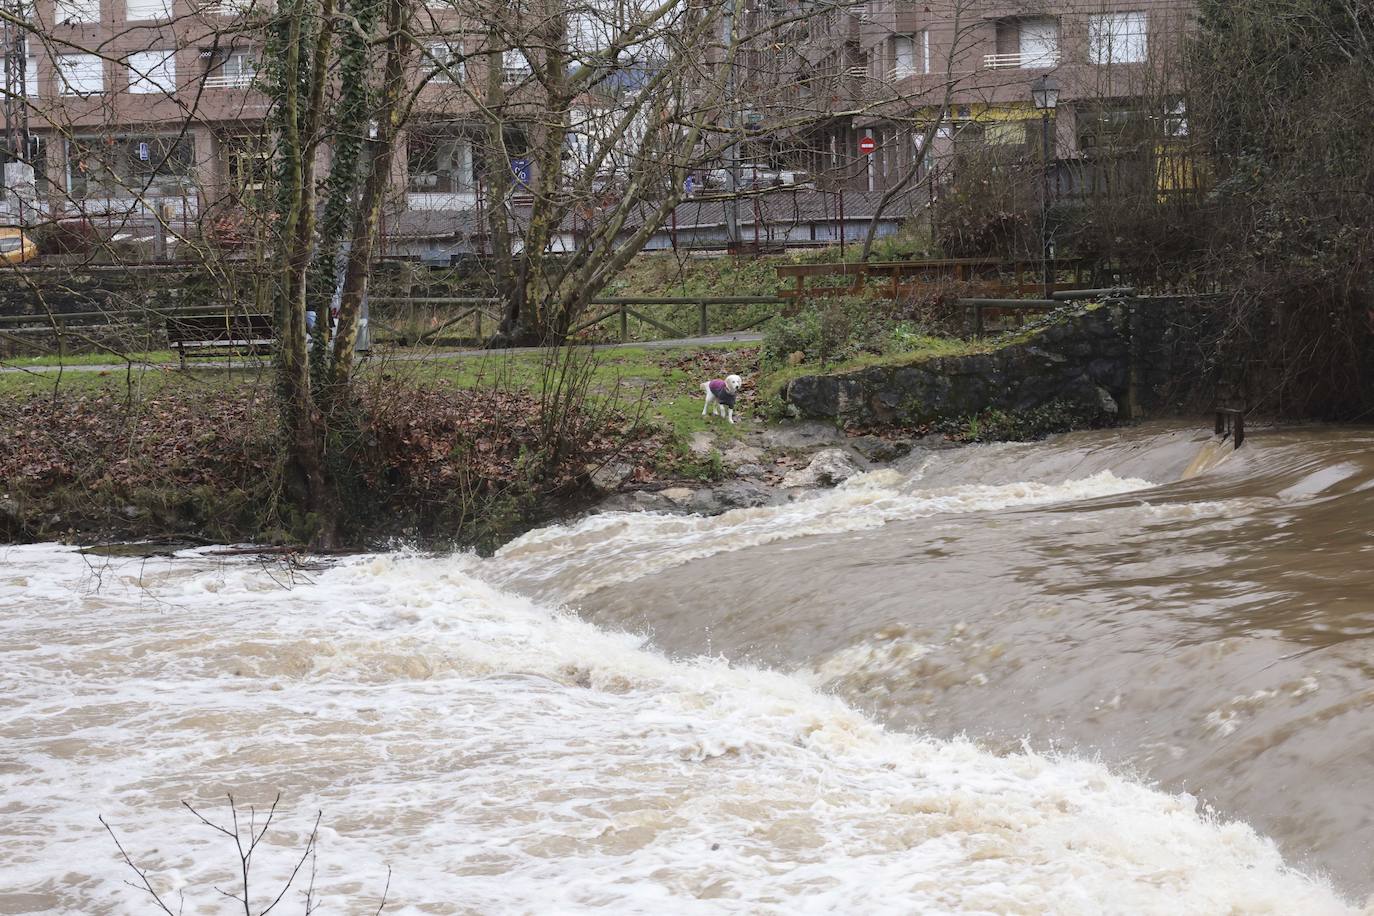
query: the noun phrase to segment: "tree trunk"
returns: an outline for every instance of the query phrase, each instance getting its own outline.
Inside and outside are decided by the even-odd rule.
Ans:
[[[277,386],[283,450],[283,472],[288,497],[305,515],[318,547],[337,544],[337,509],[325,469],[325,433],[311,393],[305,317],[307,292],[306,278],[311,258],[315,226],[314,157],[331,31],[332,0],[323,0],[319,30],[309,63],[301,61],[307,0],[299,0],[292,13],[286,43],[280,119],[282,132],[283,226],[275,323],[277,331]],[[302,71],[309,65],[309,95],[302,100]]]
[[[387,0],[386,26],[388,34],[382,99],[377,115],[379,136],[375,145],[362,195],[355,217],[351,245],[347,259],[329,381],[331,402],[351,379],[361,306],[369,283],[371,261],[400,127],[402,97],[406,91],[405,70],[410,42],[407,35],[409,7],[407,0]]]

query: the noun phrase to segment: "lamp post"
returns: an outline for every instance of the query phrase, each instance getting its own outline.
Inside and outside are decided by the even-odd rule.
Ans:
[[[1052,76],[1041,76],[1031,83],[1031,95],[1035,108],[1041,112],[1042,122],[1043,165],[1041,195],[1041,229],[1044,296],[1048,299],[1053,294],[1054,282],[1053,255],[1050,235],[1048,228],[1049,183],[1051,164],[1050,117],[1057,105],[1059,90],[1058,81]]]

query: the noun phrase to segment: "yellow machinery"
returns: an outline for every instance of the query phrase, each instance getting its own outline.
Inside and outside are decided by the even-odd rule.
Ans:
[[[0,262],[14,264],[26,262],[38,257],[38,249],[36,243],[19,229],[15,228],[0,228]]]

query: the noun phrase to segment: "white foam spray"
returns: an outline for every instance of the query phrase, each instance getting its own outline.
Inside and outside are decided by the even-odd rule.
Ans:
[[[889,732],[793,677],[711,661],[670,662],[628,635],[604,632],[568,614],[499,590],[476,577],[477,560],[396,555],[353,558],[307,576],[242,560],[99,561],[53,545],[0,551],[0,635],[6,656],[0,701],[0,863],[0,912],[132,913],[149,911],[95,817],[103,813],[169,900],[184,892],[191,913],[228,911],[211,886],[233,887],[233,851],[178,807],[182,798],[210,808],[227,791],[260,808],[282,791],[288,832],[260,853],[260,888],[283,879],[318,807],[325,813],[315,890],[323,912],[372,912],[391,867],[390,913],[1211,913],[1336,914],[1350,911],[1323,883],[1287,869],[1272,844],[1243,824],[1212,822],[1185,796],[1170,796],[1117,777],[1095,763],[1022,754],[996,758],[960,741],[937,741]]]

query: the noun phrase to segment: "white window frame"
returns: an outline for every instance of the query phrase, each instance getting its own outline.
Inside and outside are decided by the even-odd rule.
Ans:
[[[1090,15],[1088,23],[1088,58],[1091,63],[1099,65],[1142,63],[1148,61],[1148,14],[1144,11],[1125,11]]]
[[[1020,69],[1046,69],[1058,65],[1060,58],[1061,32],[1058,16],[1022,18],[1018,22],[1018,40]],[[1028,50],[1027,38],[1033,42]]]
[[[893,37],[893,65],[890,75],[892,79],[897,80],[906,78],[914,75],[918,72],[917,65],[917,44],[914,35],[904,35],[900,34]]]
[[[237,89],[248,88],[252,83],[257,71],[255,54],[252,48],[230,48],[220,50],[217,55],[218,63],[213,56],[204,77],[204,84],[207,89]],[[206,51],[201,51],[202,58],[211,55]]]
[[[510,85],[522,82],[533,75],[533,67],[523,49],[515,48],[506,50],[502,53],[502,69],[503,83]]]
[[[130,53],[126,59],[128,67],[128,91],[132,94],[164,94],[169,95],[175,92],[177,87],[176,64],[176,50],[154,50]]]
[[[928,74],[932,72],[931,65],[930,32],[927,28],[915,33],[919,73]]]
[[[172,8],[173,0],[126,0],[126,21],[130,22],[165,21],[172,19]]]
[[[466,65],[462,49],[453,46],[446,42],[431,42],[428,47],[428,53],[432,57],[436,72],[431,81],[435,83],[446,84],[453,84],[457,82],[465,82],[467,78]]]
[[[1170,104],[1166,104],[1164,117],[1165,131],[1165,136],[1171,139],[1180,139],[1188,137],[1190,131],[1186,99],[1180,98]]]
[[[101,18],[101,5],[100,0],[55,0],[53,19],[57,24],[99,22]]]
[[[79,53],[56,55],[56,66],[61,95],[85,97],[105,93],[104,61],[99,55]]]

